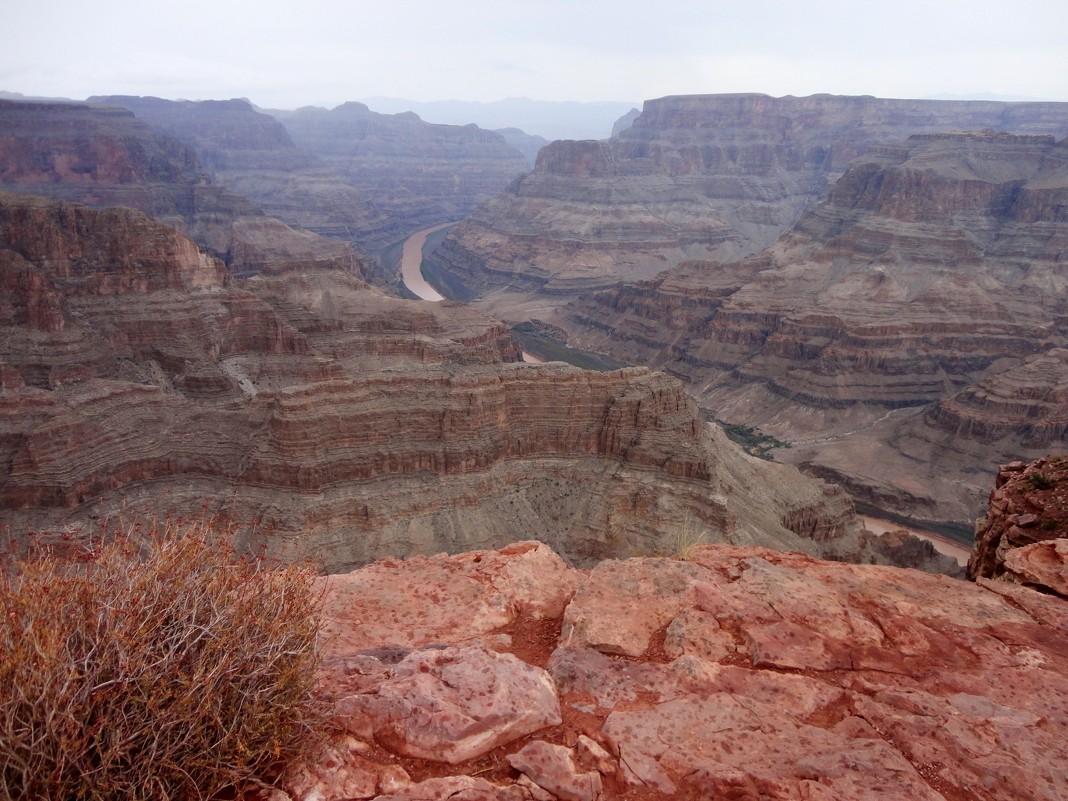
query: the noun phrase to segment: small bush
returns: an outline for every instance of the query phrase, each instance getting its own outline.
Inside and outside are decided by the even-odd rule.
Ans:
[[[226,545],[213,544],[210,525],[170,526],[139,544],[121,538],[101,548],[81,565],[44,554],[19,563],[16,570],[0,574],[0,799],[207,799],[257,783],[286,759],[303,757],[314,740],[322,712],[314,697],[320,605],[312,571],[293,566],[271,571],[260,560],[236,555]]]
[[[1052,489],[1056,484],[1055,480],[1051,479],[1043,473],[1036,471],[1028,476],[1029,483],[1037,490],[1045,490]]]

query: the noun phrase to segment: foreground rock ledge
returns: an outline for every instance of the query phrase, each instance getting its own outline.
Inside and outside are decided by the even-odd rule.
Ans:
[[[435,799],[803,799],[823,801],[874,799],[1062,801],[1068,794],[1068,607],[1065,601],[1009,582],[984,579],[975,584],[903,569],[824,562],[801,554],[727,546],[697,546],[685,557],[607,561],[590,570],[572,569],[543,544],[527,542],[496,551],[386,561],[326,579],[323,685],[335,700],[342,728],[321,763],[297,770],[274,799],[333,801],[352,798]]]

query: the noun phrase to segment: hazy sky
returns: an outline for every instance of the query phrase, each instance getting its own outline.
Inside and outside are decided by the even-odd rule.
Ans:
[[[251,3],[222,0],[0,0],[4,39],[0,54],[0,90],[80,99],[93,94],[132,94],[191,99],[246,97],[262,107],[290,108],[310,104],[333,106],[347,100],[378,95],[424,100],[453,99],[489,101],[520,96],[543,100],[640,100],[672,94],[735,92],[805,95],[820,92],[901,97],[984,94],[1068,101],[1068,3],[1063,0],[730,0],[350,0],[257,0]]]

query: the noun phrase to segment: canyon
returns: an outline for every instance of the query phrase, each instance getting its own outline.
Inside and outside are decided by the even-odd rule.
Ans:
[[[641,115],[606,142],[556,142],[541,151],[537,168],[452,230],[432,259],[453,285],[461,282],[487,312],[512,323],[532,321],[571,346],[609,356],[620,363],[649,365],[682,378],[705,412],[723,421],[753,427],[787,445],[774,456],[846,487],[868,509],[953,524],[963,536],[970,532],[998,462],[1035,458],[1064,441],[1060,262],[1066,249],[1064,134],[1068,133],[1068,104],[907,101],[823,96],[784,98],[745,96],[668,97],[647,102]]]
[[[789,446],[774,449],[775,457],[843,486],[867,509],[971,528],[996,464],[1043,454],[1064,438],[1062,284],[1057,266],[1065,245],[1065,104],[905,101],[838,97],[780,98],[748,95],[661,98],[605,141],[555,142],[541,149],[536,168],[470,213],[433,254],[434,270],[480,293],[478,309],[510,323],[528,320],[575,346],[625,364],[650,366],[682,379],[705,415],[751,426]],[[310,282],[331,284],[340,273],[392,289],[400,285],[392,260],[366,258],[352,243],[374,248],[411,227],[463,215],[517,172],[522,157],[499,136],[472,126],[431,126],[412,114],[378,115],[360,104],[265,114],[244,100],[192,102],[101,95],[88,105],[3,102],[1,187],[102,206],[131,205],[178,229],[225,265],[226,281],[298,271]],[[984,126],[1020,132],[930,133],[941,128]],[[473,242],[475,233],[494,254],[487,262]],[[323,296],[359,294],[348,284]]]
[[[590,295],[575,302],[556,322],[573,332],[568,342],[682,376],[699,402],[722,419],[747,423],[791,445],[775,455],[849,487],[855,496],[878,507],[929,519],[955,520],[969,530],[999,462],[1039,456],[1063,442],[1068,409],[1064,402],[1063,275],[1059,265],[1068,246],[1068,150],[1063,139],[990,133],[919,135],[900,143],[879,146],[855,161],[827,196],[772,246],[738,263],[687,262],[650,281]]]
[[[489,302],[499,299],[492,312],[503,316],[523,297],[535,292],[542,301],[652,277],[686,259],[734,261],[770,245],[822,199],[853,160],[880,143],[898,141],[914,134],[992,129],[1008,133],[1068,136],[1068,104],[901,100],[823,95],[774,98],[763,95],[669,96],[645,102],[641,115],[607,141],[557,141],[539,151],[536,167],[471,215],[447,240],[438,257]]]
[[[311,106],[292,111],[255,109],[247,100],[211,101],[170,101],[152,97],[100,96],[87,100],[94,106],[123,107],[160,132],[188,143],[215,182],[248,198],[266,213],[298,228],[349,242],[364,253],[373,253],[413,231],[446,220],[457,220],[502,189],[512,178],[528,169],[528,160],[499,134],[470,125],[433,125],[410,113],[381,115],[358,103],[348,103],[331,110]]]
[[[1065,797],[1068,720],[1068,459],[1052,454],[1067,433],[1064,254],[1068,238],[1068,152],[1062,104],[947,104],[853,98],[734,97],[657,100],[609,142],[555,142],[540,151],[537,169],[470,213],[437,256],[484,299],[479,303],[408,301],[389,294],[392,279],[359,248],[444,221],[504,177],[516,157],[481,130],[438,131],[405,114],[385,120],[357,104],[272,118],[243,101],[199,105],[140,99],[150,123],[112,105],[0,103],[0,552],[5,560],[43,546],[79,558],[103,537],[156,518],[212,520],[239,547],[314,566],[324,601],[319,686],[334,713],[320,760],[289,767],[269,801],[462,798],[525,801],[624,799],[1059,801]],[[863,529],[852,498],[902,514],[964,524],[980,514],[966,582],[956,562],[901,530],[878,535]],[[563,340],[640,366],[596,372],[558,363],[526,364],[501,310]],[[559,196],[502,239],[482,228],[528,184]],[[708,415],[752,423],[788,443],[769,462],[742,451]],[[413,130],[430,158],[397,169],[394,146]],[[963,108],[962,128],[1015,127],[1013,131],[932,131]],[[446,177],[458,162],[473,174],[457,195]],[[495,267],[474,266],[474,241],[498,254]],[[427,193],[388,174],[415,178],[424,163]],[[534,269],[523,261],[542,246],[550,255]],[[562,209],[571,233],[553,241]]]
[[[0,417],[0,500],[9,544],[19,548],[22,531],[45,531],[88,539],[98,529],[152,516],[208,515],[237,525],[241,545],[263,545],[274,557],[314,559],[331,572],[387,555],[466,550],[538,535],[577,564],[631,552],[665,552],[704,539],[793,549],[837,558],[917,564],[953,572],[955,565],[929,548],[918,553],[863,531],[845,494],[833,487],[743,454],[714,426],[705,423],[678,381],[641,367],[597,374],[560,364],[522,365],[519,349],[504,326],[461,304],[406,301],[386,296],[342,267],[280,271],[239,280],[179,232],[129,209],[102,210],[9,194],[0,203],[3,281]]]
[[[0,191],[28,193],[105,208],[120,206],[135,208],[183,232],[211,254],[221,259],[234,274],[339,264],[366,274],[371,264],[344,242],[296,229],[266,214],[248,199],[213,182],[191,146],[171,136],[155,132],[127,110],[68,103],[31,103],[0,100]]]

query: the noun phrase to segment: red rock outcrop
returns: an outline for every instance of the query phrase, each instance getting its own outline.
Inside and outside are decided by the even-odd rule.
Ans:
[[[854,559],[881,558],[861,534],[849,502],[840,492],[787,468],[754,460],[729,445],[720,430],[703,422],[678,380],[640,368],[597,374],[558,364],[524,366],[506,328],[457,303],[432,304],[387,298],[341,270],[291,271],[237,281],[180,234],[130,209],[105,211],[7,195],[0,199],[0,261],[3,391],[0,395],[0,502],[10,537],[29,530],[93,530],[94,519],[207,513],[230,519],[281,557],[315,556],[328,570],[352,566],[385,555],[484,547],[520,539],[534,531],[574,560],[683,549],[702,538],[797,549]]]
[[[995,487],[991,492],[986,515],[977,522],[975,543],[968,567],[968,577],[972,579],[987,578],[1000,579],[1036,588],[1068,599],[1068,456],[1051,456],[1028,463],[1017,461],[1000,466]]]
[[[246,198],[213,183],[191,147],[170,136],[155,132],[124,109],[60,103],[26,103],[0,100],[0,190],[41,195],[52,199],[79,202],[97,208],[124,206],[139,210],[185,233],[210,253],[222,259],[234,274],[246,274],[288,266],[339,266],[361,273],[366,269],[348,244],[296,230],[264,213]]]
[[[571,294],[652,277],[685,259],[736,260],[771,244],[820,200],[853,160],[881,142],[896,141],[918,133],[985,129],[1063,137],[1068,133],[1068,104],[901,100],[823,95],[775,98],[759,95],[708,95],[648,100],[637,120],[606,142],[556,142],[540,151],[534,172],[516,181],[451,232],[438,256],[444,266],[490,298],[501,294],[499,315],[515,302],[514,296]],[[502,285],[512,287],[506,298]]]
[[[1060,801],[1068,788],[1068,659],[1068,609],[1064,601],[1000,581],[963,582],[907,570],[823,562],[802,555],[727,546],[698,546],[684,559],[647,558],[604,562],[589,571],[569,568],[542,544],[519,543],[502,550],[387,561],[323,580],[327,593],[321,684],[336,700],[342,734],[322,763],[293,769],[276,798],[297,801],[361,798],[420,799],[458,796],[485,799],[777,799]],[[398,712],[415,706],[415,718],[440,709],[443,717],[422,727],[397,725]],[[434,743],[434,738],[461,720],[463,731]],[[523,725],[538,708],[548,710],[532,729]],[[455,759],[453,743],[465,742],[464,759]]]

